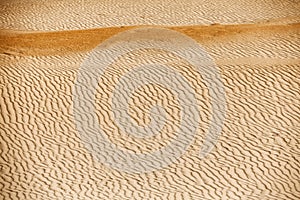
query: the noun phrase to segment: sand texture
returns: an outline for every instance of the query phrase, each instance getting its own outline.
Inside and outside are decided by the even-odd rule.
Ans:
[[[135,6],[122,1],[103,1],[102,5],[94,1],[39,1],[13,1],[5,0],[0,3],[1,32],[0,38],[0,199],[41,199],[45,200],[62,199],[98,199],[102,200],[147,199],[188,199],[203,200],[207,199],[292,200],[300,200],[300,34],[299,1],[290,0],[281,2],[273,0],[247,2],[239,1],[224,4],[224,0],[220,1],[198,1],[194,0],[183,3],[176,1],[165,2],[155,7],[152,1],[135,1]],[[162,132],[147,140],[142,140],[126,135],[115,126],[112,115],[110,101],[111,93],[122,74],[147,57],[170,62],[176,70],[183,74],[196,91],[197,105],[200,112],[200,127],[192,144],[178,160],[166,168],[147,173],[137,174],[129,174],[112,169],[97,161],[84,145],[74,123],[73,90],[78,71],[84,59],[92,49],[109,37],[141,25],[152,25],[168,28],[187,35],[196,41],[211,55],[219,69],[225,88],[227,108],[225,121],[219,140],[211,153],[203,159],[199,158],[199,152],[209,125],[211,113],[209,89],[191,65],[184,60],[166,52],[151,49],[133,52],[128,58],[120,57],[108,69],[99,83],[95,100],[99,123],[111,141],[120,148],[137,153],[147,153],[163,147],[174,136],[173,132],[177,126],[180,109],[173,93],[163,88],[148,86],[140,88],[132,98],[129,108],[129,113],[136,123],[142,125],[149,123],[148,109],[155,103],[165,107],[170,119]]]
[[[121,1],[111,0],[80,0],[76,1],[72,0],[39,0],[0,0],[0,28],[24,30],[59,30],[82,29],[119,26],[146,25],[161,25],[165,26],[176,25],[205,25],[218,23],[223,24],[238,24],[261,23],[271,21],[274,19],[281,19],[290,22],[300,22],[299,18],[300,14],[300,4],[299,0],[255,0],[251,1],[245,0],[233,0],[229,1],[221,0],[184,0],[125,0]]]
[[[1,77],[0,81],[1,105],[1,198],[6,199],[296,199],[300,198],[299,183],[299,165],[300,107],[299,24],[279,25],[260,25],[171,27],[171,29],[184,33],[198,41],[212,56],[220,69],[222,80],[226,88],[227,106],[226,120],[219,140],[213,152],[205,159],[198,158],[198,152],[205,134],[210,113],[209,109],[207,89],[199,77],[187,76],[188,80],[194,83],[198,95],[201,114],[201,127],[195,141],[185,154],[175,163],[167,168],[150,173],[136,175],[123,173],[107,168],[96,161],[84,147],[74,126],[72,108],[72,90],[78,69],[86,54],[100,42],[116,33],[132,27],[41,33],[1,32]],[[106,101],[97,102],[99,121],[110,134],[110,139],[120,146],[138,152],[149,151],[149,147],[158,148],[167,140],[168,135],[163,134],[151,141],[142,141],[131,139],[122,140],[122,134],[112,130],[112,125],[109,108]],[[137,98],[132,106],[133,118],[142,119],[140,123],[147,120],[147,116],[142,118],[138,116],[148,107],[142,104],[143,98]],[[108,71],[104,82],[99,85],[99,92],[109,95],[113,82],[110,76],[119,76]],[[140,90],[140,95],[146,97],[151,93],[153,102],[161,90]],[[167,92],[160,97],[172,102],[173,96]],[[188,69],[193,75],[193,69],[183,63],[182,67]],[[151,52],[156,56],[160,52]],[[117,64],[110,70],[117,69]],[[127,62],[121,59],[118,63]],[[176,106],[172,112],[176,113]]]

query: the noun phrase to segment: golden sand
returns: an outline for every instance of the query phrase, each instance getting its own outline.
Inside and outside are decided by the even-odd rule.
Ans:
[[[169,18],[163,26],[182,33],[197,41],[212,57],[219,68],[226,92],[227,110],[225,123],[219,141],[211,153],[204,159],[199,159],[199,151],[209,123],[210,111],[208,89],[200,77],[186,76],[187,80],[194,84],[201,118],[200,127],[190,148],[174,163],[166,168],[143,174],[128,174],[109,168],[98,162],[84,146],[74,124],[72,91],[79,67],[89,52],[104,40],[116,34],[140,26],[131,26],[104,28],[95,28],[96,23],[82,21],[78,26],[71,22],[69,27],[59,26],[54,14],[46,16],[53,16],[43,29],[44,21],[32,20],[28,23],[21,19],[22,8],[15,16],[11,14],[13,21],[8,17],[2,17],[15,23],[2,22],[4,30],[0,32],[0,118],[1,152],[0,199],[167,199],[266,199],[300,199],[300,161],[300,91],[300,25],[297,17],[258,22],[250,24],[220,25],[167,26]],[[135,152],[147,152],[165,145],[172,136],[172,127],[166,127],[167,134],[161,134],[150,141],[142,141],[124,136],[113,125],[108,104],[96,95],[99,122],[108,134],[110,139],[120,147]],[[139,92],[141,98],[135,98],[131,107],[132,118],[141,124],[148,123],[146,111],[151,103],[159,102],[167,102],[171,112],[179,112],[173,94],[163,90],[142,89]],[[121,59],[110,68],[103,83],[99,83],[98,92],[109,95],[114,85],[110,81],[111,76],[121,76],[113,71],[126,62]],[[290,5],[290,16],[296,12],[291,1],[285,1],[272,12],[263,12],[262,18],[289,15],[278,10],[287,9],[283,4]],[[184,69],[193,75],[193,69],[183,62],[179,67],[179,71]],[[15,2],[4,1],[2,9],[15,8]],[[140,59],[148,55],[156,56],[161,53],[148,51],[138,55]],[[113,21],[104,23],[106,25],[119,25]],[[260,6],[267,9],[263,4],[272,5],[265,1]],[[146,105],[144,97],[151,97]],[[228,22],[235,21],[229,14]],[[75,30],[81,27],[95,29]],[[125,24],[135,25],[128,19]],[[159,25],[146,20],[146,24]],[[43,32],[50,29],[62,31]],[[211,22],[219,21],[214,19],[211,14]],[[64,18],[60,22],[67,24]],[[77,19],[72,14],[70,19]],[[73,8],[80,9],[72,3]],[[36,32],[27,30],[41,30]],[[61,2],[53,5],[58,6]]]

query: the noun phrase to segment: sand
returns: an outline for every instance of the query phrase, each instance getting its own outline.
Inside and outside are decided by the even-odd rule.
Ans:
[[[137,2],[134,7],[124,2],[107,2],[100,4],[90,1],[81,8],[73,2],[50,1],[52,3],[30,1],[23,3],[16,1],[1,1],[2,30],[0,34],[0,101],[1,169],[0,182],[1,188],[0,199],[210,199],[300,199],[299,149],[300,139],[300,49],[300,27],[296,1],[269,1],[248,3],[239,10],[236,3],[198,3],[194,7],[192,1],[186,4],[175,2],[155,7],[150,3]],[[210,119],[210,110],[208,89],[201,77],[187,75],[187,80],[193,84],[196,91],[201,118],[200,127],[192,144],[188,149],[176,162],[165,168],[152,172],[140,174],[129,174],[112,169],[97,161],[84,145],[74,123],[74,116],[72,91],[80,65],[89,52],[101,42],[117,33],[137,27],[141,24],[163,26],[187,35],[197,41],[213,58],[219,69],[226,93],[227,108],[225,123],[218,142],[212,152],[204,159],[199,159],[199,153]],[[110,140],[122,148],[139,153],[148,152],[164,146],[172,136],[172,126],[166,127],[166,131],[151,140],[143,141],[126,137],[114,127],[109,108],[109,101],[102,100],[100,94],[110,95],[115,79],[111,77],[121,75],[114,72],[120,66],[127,68],[126,60],[119,59],[107,73],[104,82],[99,83],[98,95],[96,99],[99,122],[107,132]],[[147,106],[143,97],[150,97],[149,102],[167,102],[171,113],[179,112],[173,95],[167,91],[148,88],[139,90],[140,98],[135,98],[131,106],[132,116],[139,124],[147,123]],[[89,15],[94,11],[112,3],[119,12],[105,11],[112,17]],[[138,53],[137,58],[142,59],[148,55],[161,56],[161,52],[147,52]],[[178,69],[194,74],[193,68],[183,62]],[[145,14],[144,19],[137,15],[130,17],[130,8]],[[65,18],[58,12],[73,9]],[[45,12],[45,6],[50,6],[52,12]],[[164,12],[157,12],[157,8],[165,8]],[[198,7],[206,7],[205,14]],[[70,7],[62,6],[69,3]],[[207,20],[202,19],[204,14]]]
[[[49,1],[43,0],[39,1],[33,0],[1,0],[0,5],[0,28],[24,30],[62,30],[85,29],[104,27],[141,25],[159,25],[166,26],[175,25],[179,26],[194,25],[206,25],[218,23],[223,24],[238,24],[261,23],[277,19],[281,19],[290,22],[299,22],[300,1],[296,0],[286,0],[282,1],[276,0],[257,0],[253,1],[241,0],[233,0],[229,1],[221,0],[216,0],[212,1],[206,0],[169,0],[165,1],[159,0],[129,0],[125,1],[105,0],[80,0],[76,1],[70,0],[53,0]]]

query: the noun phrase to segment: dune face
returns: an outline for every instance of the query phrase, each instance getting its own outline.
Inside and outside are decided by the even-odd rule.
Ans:
[[[109,1],[33,1],[5,0],[0,3],[1,30],[0,35],[0,134],[1,138],[0,175],[0,199],[196,199],[211,199],[296,200],[300,198],[300,48],[299,2],[291,0],[281,2],[274,0],[248,2],[244,1],[185,1],[160,2],[152,1],[113,2]],[[128,76],[127,83],[136,81],[141,76],[156,78],[162,71],[137,71],[133,71],[142,64],[157,63],[170,67],[173,71],[165,71],[166,77],[174,72],[185,78],[195,96],[195,103],[190,108],[199,115],[197,128],[190,143],[181,155],[174,160],[151,160],[145,163],[156,167],[151,171],[125,170],[121,166],[115,167],[106,163],[122,163],[122,157],[116,161],[114,155],[101,152],[102,161],[93,150],[104,141],[95,131],[94,137],[83,137],[77,125],[89,119],[91,111],[83,102],[76,108],[76,98],[87,91],[80,87],[76,97],[75,92],[80,70],[93,49],[115,35],[137,28],[150,28],[151,26],[177,32],[190,38],[200,45],[214,62],[224,87],[226,110],[220,111],[225,117],[218,139],[213,148],[203,159],[199,155],[208,135],[214,109],[211,89],[206,79],[189,60],[179,56],[175,53],[161,48],[142,48],[124,54],[116,58],[99,77],[94,96],[95,121],[115,148],[136,155],[150,154],[171,144],[176,138],[180,129],[183,104],[187,104],[176,91],[159,84],[148,83],[137,88],[128,100],[128,121],[140,127],[147,127],[154,119],[163,122],[160,130],[145,138],[130,133],[133,129],[122,128],[122,121],[117,122],[118,110],[113,101],[114,93],[120,82]],[[120,84],[119,88],[121,92],[116,101],[126,95],[126,84]],[[150,114],[154,105],[164,109],[164,113]],[[116,45],[129,44],[132,39],[125,38]],[[84,88],[92,85],[90,79],[85,77]],[[160,162],[169,163],[162,167],[154,166]],[[94,143],[89,148],[87,140]],[[76,112],[82,113],[77,119]]]
[[[227,108],[225,121],[220,138],[213,151],[204,159],[199,159],[199,152],[210,121],[211,111],[208,90],[201,76],[195,76],[195,69],[182,59],[159,51],[148,50],[132,54],[130,59],[120,57],[106,72],[98,87],[95,101],[99,123],[117,146],[132,152],[147,153],[164,146],[174,137],[173,133],[179,122],[176,116],[180,110],[174,94],[162,88],[146,86],[137,91],[130,105],[131,116],[140,125],[149,123],[147,110],[151,104],[159,104],[166,107],[171,121],[164,128],[161,133],[147,140],[140,140],[122,133],[113,122],[109,105],[109,98],[117,81],[133,62],[149,57],[176,60],[174,68],[182,72],[195,89],[200,113],[200,127],[191,146],[187,150],[177,161],[167,167],[152,172],[137,174],[130,174],[110,168],[97,161],[84,145],[74,123],[73,100],[72,93],[78,70],[85,57],[97,44],[117,33],[133,27],[41,33],[2,32],[1,37],[1,162],[1,196],[5,199],[185,199],[298,199],[300,195],[299,190],[299,112],[300,108],[299,81],[299,24],[269,25],[257,25],[174,27],[169,28],[187,35],[199,42],[213,58],[219,69],[225,87]]]

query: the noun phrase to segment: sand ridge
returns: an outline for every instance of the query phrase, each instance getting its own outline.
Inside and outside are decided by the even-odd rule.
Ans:
[[[0,31],[0,46],[2,53],[12,53],[18,55],[39,55],[43,56],[52,55],[63,55],[78,52],[86,52],[91,50],[106,39],[116,34],[137,27],[135,26],[124,26],[120,27],[116,27],[81,30],[50,32],[37,32],[4,30]],[[288,37],[298,37],[300,33],[299,29],[300,25],[299,23],[285,24],[285,23],[277,25],[267,23],[265,24],[255,24],[233,25],[192,26],[183,26],[185,27],[170,26],[164,27],[166,28],[177,31],[191,37],[202,44],[215,43],[223,43],[240,38],[244,42],[244,40],[258,39],[260,37],[273,37],[283,37],[279,34],[286,34]],[[295,38],[292,42],[298,42]],[[297,54],[298,49],[294,47]],[[288,42],[291,42],[287,39]]]

